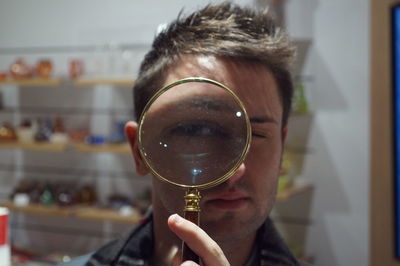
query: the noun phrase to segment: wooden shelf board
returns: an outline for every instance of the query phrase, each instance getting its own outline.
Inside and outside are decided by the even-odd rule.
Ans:
[[[63,208],[55,206],[45,206],[37,204],[31,204],[27,206],[18,206],[14,204],[11,202],[1,202],[0,205],[1,207],[5,207],[9,209],[10,211],[26,213],[38,215],[43,215],[60,216],[64,217],[67,216],[71,216],[71,210],[68,208]]]
[[[120,215],[117,211],[109,209],[94,207],[78,207],[76,210],[75,214],[77,218],[90,220],[109,221],[123,223],[127,223],[136,224],[140,222],[141,218],[138,214],[134,214],[126,216],[124,216]]]
[[[37,204],[31,204],[27,206],[18,206],[11,202],[1,202],[0,206],[8,208],[11,212],[18,212],[37,215],[44,215],[66,217],[75,217],[79,219],[86,220],[108,221],[112,222],[127,223],[135,224],[140,222],[141,218],[135,211],[132,215],[125,216],[120,215],[117,211],[109,209],[96,207],[86,206],[61,207],[55,206],[45,206]],[[313,187],[311,184],[305,184],[303,185],[294,185],[283,192],[278,194],[277,200],[279,202],[285,201],[296,195],[307,191]]]
[[[0,84],[9,85],[14,85],[30,87],[45,86],[60,86],[62,82],[61,83],[61,79],[57,78],[51,78],[47,79],[39,78],[32,78],[30,79],[20,79],[22,80],[6,79],[5,81],[1,81]]]
[[[82,143],[75,143],[74,146],[77,151],[82,152],[106,152],[115,153],[128,154],[130,153],[130,149],[129,144],[125,143],[119,144],[108,144],[94,145],[90,145]]]
[[[58,151],[60,152],[66,150],[68,143],[55,143],[45,142],[41,143],[33,142],[0,142],[0,148],[17,149],[27,150],[48,151]]]
[[[73,217],[84,220],[89,220],[106,221],[124,223],[136,224],[140,222],[141,218],[136,212],[131,215],[125,216],[120,215],[117,211],[109,209],[96,207],[84,206],[61,207],[55,206],[45,206],[38,204],[30,204],[27,206],[18,206],[11,202],[1,202],[0,206],[8,208],[12,212],[18,212],[27,214],[40,215],[52,216],[65,217]]]
[[[90,145],[82,143],[72,143],[68,142],[62,143],[54,143],[46,142],[42,143],[30,142],[0,142],[0,149],[17,149],[26,150],[45,151],[49,151],[60,152],[64,151],[68,148],[72,148],[79,152],[90,152],[94,153],[99,152],[118,153],[123,154],[130,154],[130,149],[129,144],[125,143],[119,144],[110,144],[94,145]]]
[[[90,79],[88,78],[82,78],[74,80],[74,86],[79,87],[86,87],[100,85],[107,85],[125,87],[129,87],[133,86],[134,82],[134,80],[130,79],[123,79],[103,78]]]
[[[304,184],[298,185],[294,184],[285,189],[283,192],[279,192],[277,195],[277,201],[280,202],[286,201],[292,197],[296,195],[307,191],[313,188],[313,185],[311,184]]]

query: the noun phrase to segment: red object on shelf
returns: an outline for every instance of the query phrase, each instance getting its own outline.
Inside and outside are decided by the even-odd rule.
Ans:
[[[69,74],[71,79],[75,79],[78,78],[84,74],[84,66],[82,61],[78,59],[74,59],[69,62]]]
[[[8,244],[8,209],[4,208],[0,208],[0,246],[2,246]]]
[[[47,79],[51,77],[53,69],[53,67],[51,61],[46,59],[43,59],[38,62],[36,66],[36,74],[41,78]]]
[[[31,69],[25,61],[24,59],[20,58],[18,58],[10,67],[10,72],[11,76],[15,79],[24,79],[31,78],[32,74],[32,70]]]
[[[7,72],[0,72],[0,82],[6,80],[7,76]]]

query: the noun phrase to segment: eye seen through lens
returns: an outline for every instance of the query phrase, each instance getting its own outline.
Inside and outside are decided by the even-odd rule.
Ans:
[[[146,162],[156,176],[160,177],[165,181],[184,186],[203,186],[221,178],[237,166],[247,148],[249,140],[248,120],[245,112],[238,100],[228,90],[213,84],[202,82],[188,82],[170,88],[159,95],[151,104],[146,111],[140,122],[140,135],[139,148]]]

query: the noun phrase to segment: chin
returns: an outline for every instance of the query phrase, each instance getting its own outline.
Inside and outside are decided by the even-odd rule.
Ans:
[[[247,213],[233,212],[223,212],[225,213],[218,214],[213,217],[207,217],[210,215],[203,215],[201,218],[201,223],[202,229],[206,231],[214,240],[218,242],[237,241],[242,240],[253,235],[264,222],[267,216],[263,215],[260,215],[256,213],[251,214]]]

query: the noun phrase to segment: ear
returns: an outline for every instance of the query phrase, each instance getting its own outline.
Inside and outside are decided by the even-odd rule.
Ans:
[[[140,175],[145,175],[149,173],[150,172],[141,155],[138,148],[138,137],[137,139],[138,131],[138,127],[137,123],[133,121],[130,121],[125,124],[125,133],[131,148],[131,150],[135,163],[136,168],[136,172]]]

